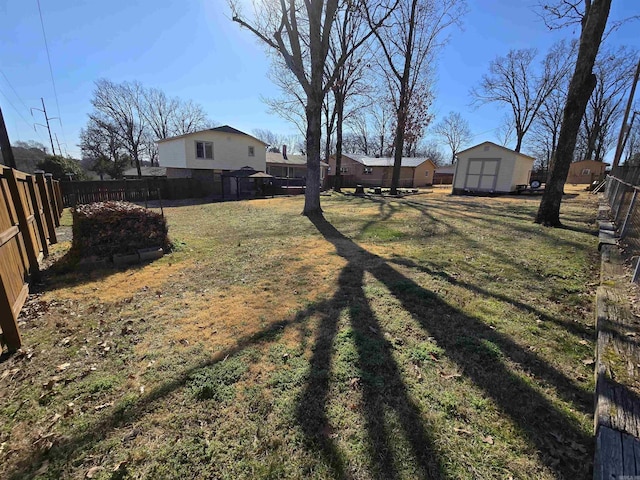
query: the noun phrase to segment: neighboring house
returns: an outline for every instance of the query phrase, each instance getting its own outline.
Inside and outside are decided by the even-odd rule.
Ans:
[[[434,175],[433,184],[436,185],[452,185],[453,181],[456,165],[454,164],[436,167]]]
[[[357,184],[372,186],[391,187],[394,159],[390,157],[371,157],[348,154],[343,154],[341,161],[342,186],[353,186]],[[402,157],[401,164],[399,187],[420,187],[432,185],[436,166],[430,159]],[[332,155],[329,160],[329,184],[331,185],[335,175],[336,163],[335,156]]]
[[[592,160],[584,160],[582,161],[574,162],[570,165],[566,183],[577,184],[590,184],[603,178],[606,168],[609,164],[603,162]]]
[[[467,192],[508,193],[517,191],[519,185],[528,185],[535,158],[514,151],[491,142],[485,142],[458,153],[453,183],[453,194],[459,194]]]
[[[267,144],[256,138],[225,124],[222,126],[156,141],[158,148],[158,159],[161,166],[166,168],[167,178],[198,178],[218,183],[223,173],[236,170],[246,166],[258,171],[266,171],[266,150]]]
[[[307,175],[307,159],[306,155],[292,155],[287,153],[286,144],[282,148],[282,153],[270,152],[266,152],[266,173],[278,178],[301,179],[305,179]],[[320,171],[321,185],[324,185],[324,181],[326,177],[329,166],[326,162],[320,161]]]
[[[143,178],[152,178],[167,177],[167,168],[163,167],[141,166],[141,173]],[[137,167],[126,169],[123,173],[123,177],[126,179],[138,179]]]

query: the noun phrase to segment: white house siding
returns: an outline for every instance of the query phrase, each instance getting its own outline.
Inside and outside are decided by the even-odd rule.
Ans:
[[[163,167],[186,168],[185,157],[185,138],[180,138],[169,141],[157,143],[158,149],[158,156],[160,163]]]
[[[158,156],[160,165],[172,169],[184,169],[189,175],[173,171],[171,176],[192,176],[191,171],[200,170],[235,170],[248,166],[260,171],[266,171],[266,156],[265,145],[252,137],[240,134],[210,131],[203,131],[177,138],[165,140],[158,142]],[[196,145],[197,141],[213,143],[213,159],[196,159]],[[254,155],[249,157],[249,146],[253,147]]]
[[[266,150],[263,144],[247,136],[220,132],[204,131],[185,137],[186,155],[186,167],[194,169],[211,169],[236,170],[248,166],[260,171],[266,171]],[[196,159],[196,145],[198,141],[213,143],[213,159]],[[249,146],[253,147],[255,156],[249,156]]]

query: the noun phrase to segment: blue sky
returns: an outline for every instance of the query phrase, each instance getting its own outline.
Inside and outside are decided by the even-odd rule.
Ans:
[[[86,123],[95,79],[104,78],[117,82],[135,80],[163,90],[169,95],[193,100],[203,105],[211,119],[247,132],[260,128],[284,134],[296,133],[296,128],[269,112],[259,98],[277,96],[278,92],[266,77],[269,65],[263,48],[248,31],[241,29],[229,19],[230,14],[225,0],[113,0],[106,2],[91,0],[40,0],[58,101],[54,94],[36,0],[0,0],[0,15],[4,20],[0,35],[0,102],[11,141],[35,139],[49,145],[47,131],[32,124],[44,123],[42,113],[28,109],[41,106],[40,97],[44,97],[49,116],[62,118],[51,122],[60,142],[69,154],[79,157],[78,133]],[[451,30],[449,43],[443,51],[439,62],[434,109],[436,122],[451,110],[460,112],[471,124],[475,144],[485,140],[497,141],[495,130],[506,112],[495,105],[472,108],[469,90],[477,84],[493,58],[507,53],[509,49],[536,47],[544,53],[557,39],[577,34],[577,29],[550,32],[533,12],[531,1],[469,0],[469,12],[463,20],[463,30]],[[639,23],[626,24],[608,40],[611,45],[628,45],[640,49]],[[613,0],[611,20],[640,14],[640,3],[636,0]]]

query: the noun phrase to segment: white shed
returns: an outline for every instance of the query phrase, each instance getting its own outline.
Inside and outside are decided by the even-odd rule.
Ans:
[[[481,192],[492,193],[509,193],[517,191],[519,185],[528,185],[531,173],[535,159],[502,146],[487,141],[458,153],[453,183],[453,194]]]

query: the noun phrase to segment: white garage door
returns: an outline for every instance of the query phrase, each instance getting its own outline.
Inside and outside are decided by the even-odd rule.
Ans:
[[[465,181],[464,189],[479,191],[495,191],[500,163],[500,159],[469,159]]]

